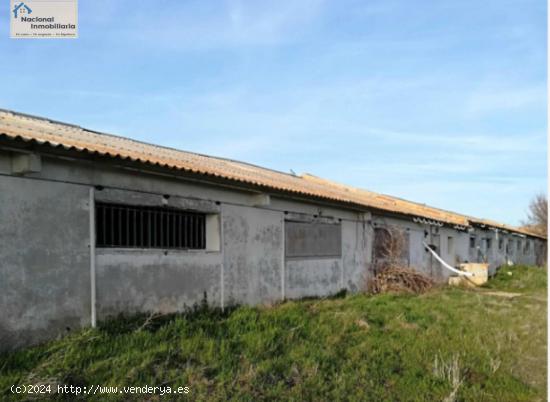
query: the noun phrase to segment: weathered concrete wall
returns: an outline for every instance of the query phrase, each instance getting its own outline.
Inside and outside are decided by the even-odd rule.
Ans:
[[[408,220],[385,216],[375,215],[373,218],[373,227],[394,227],[402,230],[409,235],[409,258],[408,260],[409,266],[440,281],[445,281],[453,273],[441,266],[441,264],[424,248],[423,243],[434,245],[438,254],[449,264],[453,266],[468,259],[467,238],[467,233],[446,227],[434,227],[419,223],[415,223],[412,219]],[[452,237],[452,250],[448,249],[449,237]]]
[[[111,315],[144,311],[165,313],[181,311],[205,300],[212,305],[220,305],[221,297],[220,277],[222,266],[222,250],[172,250],[117,248],[96,248],[97,290],[97,312],[99,320]],[[167,199],[161,194],[155,194],[115,189],[105,189],[95,192],[95,201],[152,206],[167,206],[200,211],[207,213],[219,214],[221,207],[210,201],[171,196]]]
[[[287,299],[294,299],[312,296],[328,296],[336,293],[344,288],[343,281],[342,262],[340,258],[295,258],[286,260],[286,277],[285,284],[286,288],[285,293]]]
[[[0,350],[38,342],[90,323],[90,283],[88,235],[89,229],[88,188],[83,186],[39,181],[18,177],[0,176]]]
[[[212,305],[272,303],[287,298],[330,295],[344,288],[353,291],[363,290],[372,272],[373,256],[373,232],[376,225],[395,225],[409,233],[409,265],[444,281],[449,274],[424,248],[422,243],[435,244],[441,256],[452,265],[471,259],[468,233],[445,227],[437,228],[414,222],[410,219],[371,215],[364,211],[356,211],[275,196],[268,197],[258,193],[182,179],[174,176],[154,174],[87,162],[44,157],[41,171],[21,177],[11,176],[9,154],[0,152],[0,313],[0,339],[4,348],[36,342],[72,328],[90,324],[90,313],[89,190],[92,186],[100,186],[95,192],[95,201],[156,206],[164,205],[203,212],[216,217],[217,225],[210,226],[216,247],[205,250],[180,250],[96,248],[97,313],[99,319],[124,312],[154,311],[166,313],[182,310],[205,299]],[[341,257],[285,258],[284,237],[285,220],[333,222],[341,226]],[[515,244],[511,251],[495,250],[487,257],[495,266],[507,258],[517,262],[534,262],[535,253],[520,254]],[[488,236],[487,231],[479,231],[479,236]],[[499,246],[493,239],[493,249]]]
[[[535,243],[535,239],[526,239],[507,233],[497,233],[493,230],[477,228],[467,231],[461,231],[446,227],[432,227],[406,220],[379,216],[375,216],[373,223],[384,226],[393,226],[401,228],[409,233],[409,241],[410,265],[416,269],[441,281],[445,281],[453,274],[442,266],[433,256],[424,249],[422,242],[435,245],[440,256],[451,266],[456,266],[463,262],[489,262],[489,275],[494,275],[498,267],[510,261],[516,264],[536,264]],[[525,250],[525,241],[531,241],[532,245],[529,250]],[[470,241],[471,236],[475,238],[475,245],[471,248]],[[499,239],[503,239],[503,247],[499,248]],[[511,246],[508,252],[506,246],[509,242]],[[516,248],[519,240],[521,244],[520,249]],[[453,244],[449,248],[449,242]]]
[[[273,302],[281,299],[282,251],[282,224],[283,216],[281,212],[231,205],[222,205],[224,270],[224,304],[253,304]]]
[[[148,312],[168,313],[182,311],[205,299],[210,305],[220,305],[220,276],[222,259],[220,253],[200,251],[121,249],[97,249],[96,270],[98,320],[121,313]]]
[[[342,246],[343,278],[344,288],[352,292],[362,291],[366,289],[369,273],[368,267],[370,266],[372,258],[372,243],[371,239],[373,238],[372,226],[367,223],[367,220],[371,218],[365,214],[357,214],[357,220],[342,220]]]
[[[524,264],[533,265],[537,263],[536,258],[536,241],[531,238],[527,238],[513,234],[500,232],[493,230],[477,228],[469,232],[469,237],[475,237],[475,248],[469,247],[469,257],[471,262],[485,262],[489,263],[489,274],[494,275],[498,267],[510,262],[514,264]],[[527,249],[526,246],[527,242],[531,243]]]

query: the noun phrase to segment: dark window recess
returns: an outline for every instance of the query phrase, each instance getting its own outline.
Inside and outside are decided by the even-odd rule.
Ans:
[[[285,221],[285,255],[288,257],[340,257],[342,250],[341,224],[316,223]]]
[[[175,249],[202,249],[206,248],[205,214],[163,207],[134,206],[105,203],[96,203],[96,247],[148,248]]]
[[[476,246],[476,237],[472,237],[474,236],[470,237],[470,248],[475,248]]]
[[[385,228],[374,228],[374,234],[373,251],[375,260],[383,259],[388,257],[389,251],[387,250],[389,245],[391,241],[391,234],[389,230]]]

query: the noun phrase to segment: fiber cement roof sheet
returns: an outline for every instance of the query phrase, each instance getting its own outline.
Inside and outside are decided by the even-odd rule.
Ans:
[[[0,134],[11,139],[21,139],[47,145],[156,165],[192,173],[216,177],[231,181],[294,194],[350,204],[394,213],[420,217],[453,225],[468,226],[470,219],[466,216],[389,196],[336,183],[310,175],[296,176],[241,162],[163,147],[113,135],[96,132],[72,125],[0,109]],[[519,232],[519,229],[507,229]]]

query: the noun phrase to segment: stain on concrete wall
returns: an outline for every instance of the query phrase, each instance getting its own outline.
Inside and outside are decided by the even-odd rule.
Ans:
[[[438,253],[444,260],[452,266],[454,266],[461,262],[467,261],[469,257],[468,242],[469,236],[466,231],[460,231],[446,227],[433,227],[408,220],[375,215],[373,218],[373,227],[393,227],[400,228],[408,233],[409,239],[409,265],[418,271],[433,277],[437,280],[443,282],[447,280],[453,273],[441,266],[425,248],[423,242],[436,245]],[[448,237],[452,237],[453,249],[449,254],[448,247]]]
[[[25,178],[0,176],[0,310],[1,314],[0,335],[0,348],[9,348],[38,342],[90,323],[90,281],[88,235],[89,230],[88,190],[85,186],[39,181]]]
[[[224,269],[224,284],[226,305],[235,304],[256,304],[264,302],[273,302],[281,299],[282,237],[282,225],[283,213],[261,209],[222,204]]]
[[[0,312],[0,348],[8,348],[40,341],[90,322],[89,212],[87,203],[90,185],[105,187],[102,191],[96,191],[96,200],[154,206],[166,205],[177,208],[201,211],[217,217],[217,224],[207,226],[218,233],[217,246],[207,250],[97,249],[97,310],[99,319],[122,312],[155,311],[164,313],[182,310],[206,299],[212,305],[251,304],[280,301],[284,293],[287,298],[331,295],[345,288],[352,291],[364,290],[371,270],[374,224],[398,226],[408,233],[410,267],[444,279],[451,273],[432,261],[421,243],[439,235],[438,253],[451,265],[470,259],[469,233],[446,227],[435,228],[408,219],[377,215],[270,196],[270,202],[257,206],[258,194],[175,178],[131,171],[95,164],[43,157],[42,172],[29,174],[33,178],[9,176],[9,158],[0,153],[0,277]],[[284,258],[284,220],[337,222],[341,232],[341,256],[320,258],[302,257]],[[498,234],[512,247],[485,251],[495,267],[508,259],[518,263],[532,263],[541,256],[542,241],[535,242],[530,253],[516,247],[517,236]],[[476,229],[475,233],[488,238],[497,234]],[[453,236],[453,250],[447,248],[448,236]],[[499,247],[495,236],[492,248]],[[61,183],[60,180],[69,180],[76,183]]]
[[[97,277],[97,304],[98,318],[102,319],[110,315],[116,315],[120,313],[149,312],[170,313],[184,310],[202,302],[205,297],[209,304],[216,306],[220,305],[220,277],[222,257],[220,252],[174,250],[130,249],[97,249],[96,263]]]
[[[286,298],[291,299],[301,298],[311,296],[328,296],[336,293],[343,288],[341,259],[325,258],[313,258],[311,259],[287,259],[285,273],[286,271]]]
[[[371,262],[371,250],[372,242],[368,241],[372,238],[372,230],[365,217],[360,216],[363,215],[359,213],[356,221],[343,220],[342,225],[342,257],[343,267],[344,287],[350,291],[355,292],[366,289],[368,277],[368,268]]]

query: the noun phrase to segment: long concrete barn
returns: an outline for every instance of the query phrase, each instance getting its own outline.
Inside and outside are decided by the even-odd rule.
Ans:
[[[545,240],[530,232],[491,221],[475,218],[332,182],[310,175],[295,176],[241,162],[156,146],[67,124],[0,109],[0,345],[5,349],[35,343],[122,312],[176,312],[205,300],[213,306],[268,303],[309,296],[327,296],[344,289],[354,292],[364,289],[379,258],[375,244],[392,228],[398,228],[406,241],[401,257],[404,263],[443,281],[451,274],[423,246],[424,241],[452,266],[462,262],[488,261],[492,271],[504,262],[542,264]]]

